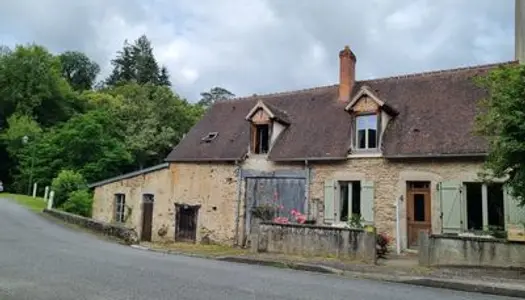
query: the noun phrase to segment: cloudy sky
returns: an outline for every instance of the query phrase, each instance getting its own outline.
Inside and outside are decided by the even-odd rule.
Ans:
[[[198,100],[199,93],[213,86],[222,86],[240,96],[297,89],[337,83],[338,77],[338,51],[348,44],[357,56],[357,78],[361,79],[511,60],[514,58],[514,0],[219,0],[0,0],[0,42],[10,46],[34,42],[46,46],[50,51],[78,50],[83,51],[100,64],[105,75],[111,70],[109,62],[126,39],[133,40],[144,33],[152,40],[158,60],[169,67],[175,91],[191,101]]]

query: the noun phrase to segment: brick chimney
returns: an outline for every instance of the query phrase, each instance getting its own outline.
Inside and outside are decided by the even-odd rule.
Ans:
[[[338,100],[342,102],[346,102],[350,101],[352,91],[355,81],[355,75],[356,57],[352,51],[350,50],[349,46],[345,46],[345,48],[339,53],[340,63],[340,68],[339,91],[339,96]]]
[[[515,3],[515,59],[519,61],[520,64],[525,64],[525,5],[525,0],[516,0]]]

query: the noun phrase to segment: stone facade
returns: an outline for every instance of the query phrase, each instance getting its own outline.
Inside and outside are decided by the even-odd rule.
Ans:
[[[236,171],[236,166],[232,164],[206,163],[190,164],[177,163],[170,165],[172,196],[170,202],[171,207],[176,203],[181,203],[193,205],[200,204],[198,219],[197,241],[200,241],[204,235],[208,235],[208,238],[213,241],[228,244],[232,244],[235,236],[235,221],[237,208],[238,190]],[[170,217],[172,224],[174,221],[174,217]]]
[[[165,168],[107,184],[95,188],[93,208],[93,219],[109,223],[115,223],[115,194],[120,193],[125,194],[126,214],[131,212],[124,225],[127,227],[135,229],[137,233],[141,233],[142,221],[142,198],[144,194],[154,194],[154,202],[152,228],[152,240],[162,240],[158,232],[163,226],[167,228],[168,232],[165,237],[174,237],[174,230],[173,221],[174,209],[173,205],[169,205],[169,201],[171,193],[170,184],[171,181],[169,169]]]
[[[93,218],[105,222],[114,222],[115,208],[114,198],[116,193],[123,193],[126,197],[126,205],[131,213],[124,224],[140,233],[142,225],[142,200],[143,194],[154,194],[154,199],[152,230],[152,241],[173,240],[175,235],[175,203],[192,205],[201,204],[197,220],[197,241],[200,241],[204,233],[211,240],[223,243],[230,243],[234,238],[237,201],[237,180],[234,164],[186,164],[178,163],[172,164],[167,168],[109,183],[95,188],[93,210]],[[159,229],[167,228],[167,234],[159,236]]]
[[[197,242],[206,235],[212,241],[233,245],[236,236],[241,240],[243,236],[245,220],[244,181],[239,182],[238,169],[234,164],[218,163],[172,163],[168,168],[107,184],[96,188],[93,215],[95,219],[111,223],[114,217],[114,193],[122,193],[126,194],[126,204],[131,208],[132,214],[125,224],[140,233],[142,216],[141,211],[142,194],[150,193],[155,195],[152,237],[153,241],[174,239],[175,219],[174,203],[179,203],[192,205],[201,204],[198,219]],[[441,229],[440,202],[437,196],[437,183],[448,180],[472,181],[478,179],[478,172],[482,170],[482,161],[465,159],[461,160],[444,159],[404,160],[395,161],[377,157],[369,158],[351,158],[347,161],[338,163],[314,162],[308,164],[310,176],[306,193],[309,200],[307,213],[314,216],[319,224],[324,224],[323,219],[324,184],[326,180],[348,181],[357,180],[365,180],[374,182],[374,224],[379,232],[385,232],[396,239],[396,230],[395,201],[401,196],[406,197],[406,181],[431,181],[431,208],[432,232],[439,233]],[[263,157],[254,156],[245,160],[241,166],[243,170],[267,172],[282,170],[305,170],[305,163],[277,164],[268,161]],[[406,248],[407,241],[406,203],[402,203],[400,210],[400,227],[402,248]],[[158,236],[158,230],[164,227],[168,228],[168,232],[164,237]]]
[[[358,180],[368,180],[374,182],[374,224],[379,232],[385,232],[396,239],[396,230],[395,201],[401,196],[406,197],[406,181],[431,181],[431,210],[432,232],[441,232],[440,203],[437,197],[437,183],[448,180],[454,180],[473,181],[478,178],[478,174],[482,169],[482,162],[468,159],[458,160],[447,159],[405,160],[396,162],[382,158],[353,158],[343,163],[323,164],[312,164],[310,191],[310,199],[324,199],[324,181],[329,180],[347,181]],[[406,248],[407,231],[406,208],[406,201],[400,205],[400,227],[402,248]],[[318,218],[320,223],[323,223],[322,205],[319,205],[320,209]]]

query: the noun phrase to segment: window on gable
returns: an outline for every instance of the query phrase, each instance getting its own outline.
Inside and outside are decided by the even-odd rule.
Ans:
[[[356,116],[356,149],[376,149],[378,142],[378,122],[376,114],[370,114],[368,115],[360,115]]]
[[[125,222],[125,195],[123,194],[115,194],[115,221],[119,223],[121,223]]]
[[[270,142],[270,124],[257,124],[253,126],[252,130],[253,134],[252,147],[252,152],[256,154],[264,154],[268,153]]]

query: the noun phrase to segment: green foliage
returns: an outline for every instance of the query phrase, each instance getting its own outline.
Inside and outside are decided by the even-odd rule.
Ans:
[[[521,205],[525,205],[525,84],[525,66],[506,66],[492,71],[486,76],[477,78],[478,83],[489,91],[489,96],[479,103],[481,111],[477,120],[477,132],[489,139],[490,153],[485,165],[485,176],[489,178],[508,178],[507,183],[513,196],[520,201]]]
[[[0,55],[0,126],[5,122],[6,118],[15,113],[22,115],[32,116],[42,125],[49,126],[68,119],[74,113],[77,104],[75,96],[66,80],[61,75],[61,67],[59,59],[51,54],[43,47],[35,45],[28,46],[17,46],[14,51],[10,51]]]
[[[100,71],[99,65],[95,62],[91,60],[83,53],[75,51],[67,51],[62,54],[59,57],[61,64],[61,69],[62,75],[69,83],[73,89],[78,91],[89,90],[93,87],[96,77]]]
[[[90,183],[162,162],[168,153],[201,117],[205,107],[192,104],[181,98],[170,89],[169,73],[166,67],[160,67],[153,55],[153,47],[146,37],[142,36],[132,44],[126,43],[113,62],[114,70],[108,81],[109,85],[93,87],[99,69],[98,64],[82,53],[69,50],[55,57],[43,47],[36,45],[17,46],[13,49],[0,46],[0,178],[11,191],[26,192],[30,178],[39,183],[40,193],[64,170],[71,170]],[[59,203],[64,203],[69,195],[56,190]],[[21,139],[28,136],[28,142],[24,145]]]
[[[219,87],[213,87],[209,92],[205,92],[201,93],[201,100],[197,103],[200,105],[206,108],[218,101],[222,101],[233,98],[235,95],[231,92],[226,89]]]
[[[75,191],[83,190],[87,188],[87,183],[83,176],[79,173],[74,171],[68,170],[62,170],[57,177],[53,179],[51,186],[53,191],[55,192],[55,196],[53,206],[56,207],[60,207],[70,198],[70,194]]]
[[[162,86],[171,86],[169,79],[169,74],[166,67],[159,68],[158,62],[156,60],[153,53],[153,49],[151,43],[145,35],[141,35],[132,45],[125,40],[122,50],[117,53],[117,57],[111,62],[114,68],[112,73],[106,80],[106,84],[110,86],[115,86],[126,83],[133,82],[140,84],[152,84]]]
[[[16,158],[18,153],[20,153],[20,149],[25,146],[23,142],[24,135],[28,137],[28,143],[36,140],[42,135],[42,130],[40,126],[32,117],[25,115],[20,115],[16,113],[7,118],[7,128],[4,132],[0,133],[0,139],[5,146],[8,152],[12,158]]]
[[[93,197],[90,192],[86,189],[82,189],[80,190],[74,191],[70,193],[68,199],[63,203],[62,208],[64,211],[86,217],[91,217]]]

